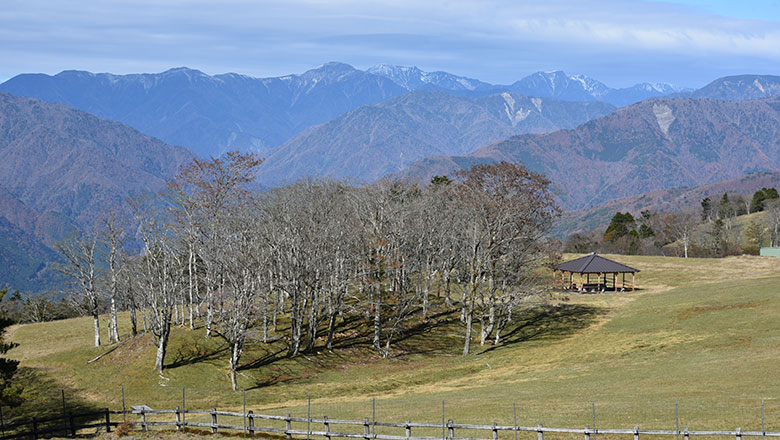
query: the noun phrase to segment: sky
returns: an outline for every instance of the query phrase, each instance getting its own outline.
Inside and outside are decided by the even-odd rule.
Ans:
[[[427,71],[441,70],[493,83],[508,84],[536,71],[562,70],[570,74],[584,74],[617,88],[641,82],[666,82],[685,87],[700,87],[719,77],[741,73],[780,74],[780,7],[769,0],[718,1],[566,0],[529,1],[523,0],[397,0],[378,2],[363,0],[248,0],[193,1],[171,0],[3,0],[0,12],[0,83],[20,73],[56,73],[69,69],[117,73],[159,72],[182,65],[212,74],[232,72],[261,77],[300,73],[329,61],[345,62],[362,69],[381,63],[415,66]]]

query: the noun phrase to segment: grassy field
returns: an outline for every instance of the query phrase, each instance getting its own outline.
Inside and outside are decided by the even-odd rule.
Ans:
[[[313,415],[356,419],[371,416],[371,398],[376,397],[376,419],[388,421],[440,421],[442,400],[448,417],[459,423],[512,424],[512,404],[517,404],[518,424],[578,427],[592,424],[591,401],[595,401],[598,427],[674,428],[675,401],[679,402],[681,427],[760,429],[760,404],[765,399],[767,428],[780,431],[780,259],[744,256],[714,259],[612,256],[622,262],[641,269],[636,281],[641,290],[633,293],[590,295],[553,295],[554,308],[525,316],[508,334],[505,345],[480,347],[471,356],[461,357],[462,329],[455,315],[440,315],[436,325],[417,328],[396,345],[396,355],[389,360],[376,357],[363,339],[344,331],[333,352],[323,351],[293,358],[285,357],[282,341],[271,344],[251,343],[240,374],[240,386],[246,388],[247,407],[261,413],[305,415],[307,393],[311,393]],[[154,408],[171,408],[181,404],[181,389],[186,386],[188,408],[241,409],[242,394],[230,392],[224,347],[218,340],[205,340],[203,330],[175,329],[164,376],[153,371],[154,351],[150,337],[138,337],[95,363],[85,364],[108,347],[92,348],[89,318],[12,327],[9,338],[21,345],[10,354],[21,361],[30,384],[26,392],[57,400],[62,387],[72,405],[121,408],[120,387],[124,384],[127,404],[146,404]]]

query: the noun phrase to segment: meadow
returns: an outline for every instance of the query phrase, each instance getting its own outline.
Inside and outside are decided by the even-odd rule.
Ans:
[[[376,420],[440,422],[443,400],[447,418],[460,423],[511,424],[515,403],[518,425],[581,427],[591,424],[595,405],[598,427],[674,429],[676,401],[679,405],[680,426],[695,429],[761,429],[761,401],[765,401],[766,429],[780,431],[780,259],[750,256],[709,259],[606,255],[643,271],[637,277],[638,292],[601,294],[551,293],[549,306],[520,316],[501,345],[478,346],[470,356],[461,356],[463,330],[456,314],[442,312],[404,334],[388,360],[375,355],[361,330],[362,322],[351,323],[339,333],[333,352],[318,346],[318,351],[289,359],[283,339],[265,345],[256,338],[250,343],[239,376],[239,387],[246,389],[247,408],[259,413],[305,416],[310,393],[313,416],[358,420],[372,415],[372,399],[376,399]],[[122,385],[128,405],[145,404],[157,409],[181,406],[182,388],[186,388],[187,408],[241,410],[243,393],[230,391],[225,347],[218,338],[205,339],[203,329],[174,328],[164,375],[153,370],[155,349],[149,335],[135,338],[99,360],[86,363],[111,347],[91,347],[91,319],[79,319],[15,326],[8,333],[9,339],[20,344],[10,355],[21,361],[27,396],[38,402],[49,402],[50,412],[60,407],[60,388],[65,390],[68,405],[120,409]],[[30,404],[14,410],[4,409],[8,418],[32,412]],[[120,325],[126,339],[130,327],[125,315]]]

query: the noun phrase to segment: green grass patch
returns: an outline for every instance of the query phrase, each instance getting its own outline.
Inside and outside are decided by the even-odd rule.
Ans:
[[[461,357],[463,327],[455,314],[442,311],[428,324],[421,323],[395,344],[394,356],[383,360],[373,353],[360,321],[343,328],[332,353],[319,345],[317,351],[289,359],[282,339],[266,345],[253,336],[239,373],[239,386],[247,389],[247,406],[257,412],[305,416],[307,394],[311,393],[313,415],[357,419],[371,416],[371,397],[376,397],[377,419],[392,421],[439,421],[444,400],[446,417],[462,423],[511,424],[513,401],[518,407],[518,424],[579,427],[592,424],[591,401],[595,401],[598,427],[674,428],[674,403],[679,400],[681,424],[692,429],[760,429],[760,402],[766,400],[767,429],[780,430],[780,297],[780,259],[747,256],[718,259],[681,259],[664,257],[616,256],[619,261],[643,270],[636,279],[640,290],[634,293],[590,295],[552,294],[550,306],[521,315],[506,332],[504,345],[479,347],[473,355]],[[164,376],[153,371],[154,349],[150,336],[140,336],[93,364],[85,363],[107,349],[90,347],[91,320],[78,319],[13,327],[9,336],[21,345],[11,352],[26,368],[50,379],[50,387],[65,387],[82,401],[98,407],[121,407],[120,386],[124,384],[127,402],[169,409],[181,404],[181,389],[186,386],[188,408],[241,409],[242,395],[230,391],[225,346],[217,339],[205,339],[203,329],[174,328]],[[124,316],[121,329],[130,328]],[[284,327],[275,336],[284,336]]]

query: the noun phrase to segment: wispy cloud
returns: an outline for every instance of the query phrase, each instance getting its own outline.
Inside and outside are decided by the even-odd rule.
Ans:
[[[184,1],[135,0],[62,2],[57,0],[6,0],[0,19],[0,79],[28,71],[55,73],[66,68],[118,72],[157,71],[182,64],[212,73],[234,71],[261,76],[298,72],[332,59],[364,67],[381,62],[416,65],[429,70],[446,70],[495,82],[510,82],[533,71],[557,68],[590,75],[617,86],[645,80],[698,85],[717,76],[741,72],[773,73],[780,62],[780,22],[728,17],[673,3],[630,0],[564,1],[463,1],[453,0],[369,2],[352,0]]]

